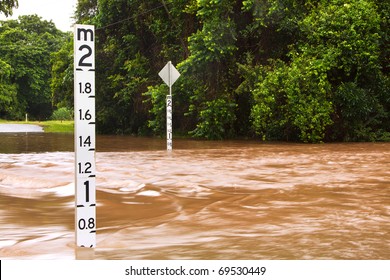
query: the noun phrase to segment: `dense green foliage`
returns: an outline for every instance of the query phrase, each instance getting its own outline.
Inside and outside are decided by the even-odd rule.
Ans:
[[[74,112],[70,110],[66,107],[62,107],[54,111],[51,117],[52,120],[61,120],[59,121],[68,120],[73,120]]]
[[[16,0],[0,0],[0,13],[4,14],[6,16],[12,15],[12,12],[13,8],[17,8],[18,6],[18,1]]]
[[[50,116],[52,109],[52,92],[50,88],[50,83],[52,72],[51,54],[59,49],[63,42],[66,35],[57,29],[52,22],[43,21],[40,17],[35,15],[31,16],[22,16],[17,20],[11,20],[0,22],[0,118],[18,119],[24,118],[25,114],[28,113],[31,119],[45,119]]]
[[[77,22],[96,25],[96,76],[97,127],[100,133],[165,134],[165,97],[169,90],[157,74],[170,59],[182,75],[173,86],[173,118],[174,132],[210,139],[220,139],[232,137],[258,137],[265,140],[283,140],[309,142],[334,141],[373,141],[390,139],[389,23],[390,5],[388,1],[372,0],[149,0],[79,0],[75,15]],[[14,79],[20,76],[10,60],[0,56],[0,114],[8,107],[8,114],[18,115],[22,104],[35,104],[28,100],[36,95],[36,90],[50,92],[52,109],[65,107],[68,112],[73,105],[72,56],[72,41],[63,37],[61,43],[51,50],[51,76],[45,78],[51,83],[43,88],[39,83],[28,90],[29,95],[22,98],[20,86]],[[18,104],[18,110],[11,109],[10,104]],[[0,31],[0,45],[5,38]]]
[[[389,81],[382,71],[380,59],[381,18],[374,3],[367,1],[349,1],[333,0],[320,2],[302,15],[302,19],[295,22],[296,41],[288,47],[287,58],[274,60],[271,69],[265,70],[265,75],[259,77],[253,92],[255,104],[251,111],[256,131],[265,137],[278,139],[288,137],[292,139],[298,136],[300,140],[307,142],[317,142],[323,140],[325,136],[329,139],[368,140],[377,132],[378,139],[383,136],[384,129],[388,132],[388,113]]]

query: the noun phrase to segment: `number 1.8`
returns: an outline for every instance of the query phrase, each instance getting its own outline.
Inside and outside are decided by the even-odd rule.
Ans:
[[[85,94],[90,94],[92,91],[92,87],[91,83],[88,82],[84,84],[84,85],[83,87],[83,83],[80,82],[79,85],[79,93],[82,94],[87,93]]]

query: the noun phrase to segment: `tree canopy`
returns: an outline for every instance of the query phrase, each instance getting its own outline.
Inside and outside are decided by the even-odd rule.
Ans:
[[[13,9],[18,7],[18,0],[1,0],[0,3],[0,13],[2,13],[6,16],[8,16],[12,15]]]
[[[389,58],[389,2],[377,0],[152,0],[79,0],[75,13],[77,23],[94,24],[96,29],[96,76],[97,128],[100,133],[165,134],[165,100],[168,90],[157,74],[168,61],[172,61],[181,74],[173,89],[173,118],[174,132],[209,139],[221,139],[233,137],[256,137],[266,140],[280,140],[310,142],[333,141],[373,141],[390,139],[389,103],[390,99]],[[35,76],[26,68],[15,68],[14,60],[19,59],[25,64],[28,59],[22,59],[23,47],[31,49],[30,61],[42,56],[43,49],[35,49],[24,43],[27,35],[17,28],[11,31],[2,22],[0,43],[8,41],[22,45],[20,55],[2,53],[0,80],[1,84],[0,108],[9,108],[9,112],[17,112],[6,104],[20,104],[14,108],[22,108],[21,104],[32,104],[30,111],[38,104],[48,104],[49,98],[53,109],[64,107],[71,109],[73,105],[72,40],[62,34],[50,45],[51,61],[46,61],[50,72],[35,72]],[[39,82],[38,76],[50,81],[49,85]],[[30,62],[42,66],[43,61]],[[45,93],[38,100],[37,92]],[[23,96],[22,92],[29,92],[29,96]]]
[[[40,119],[44,119],[51,115],[52,107],[52,96],[50,86],[50,82],[52,74],[51,59],[51,54],[59,49],[64,39],[65,34],[58,30],[52,22],[44,21],[36,15],[30,16],[20,16],[18,20],[1,21],[0,26],[0,66],[0,118],[22,118],[26,112],[33,118]]]

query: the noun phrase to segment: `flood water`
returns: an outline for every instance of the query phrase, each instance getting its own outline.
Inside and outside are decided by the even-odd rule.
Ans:
[[[173,153],[167,153],[164,140],[116,136],[99,136],[97,140],[97,246],[86,258],[101,259],[390,259],[390,143],[319,144],[313,145],[277,143],[267,144],[250,141],[210,142],[186,140],[175,140]],[[0,259],[74,259],[80,257],[80,251],[74,247],[74,169],[73,136],[65,134],[21,133],[0,133]]]

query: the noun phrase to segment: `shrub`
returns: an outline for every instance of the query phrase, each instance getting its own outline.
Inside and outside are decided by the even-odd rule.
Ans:
[[[73,112],[71,109],[64,107],[63,107],[54,111],[51,117],[52,120],[58,120],[62,121],[67,120],[73,120]]]

